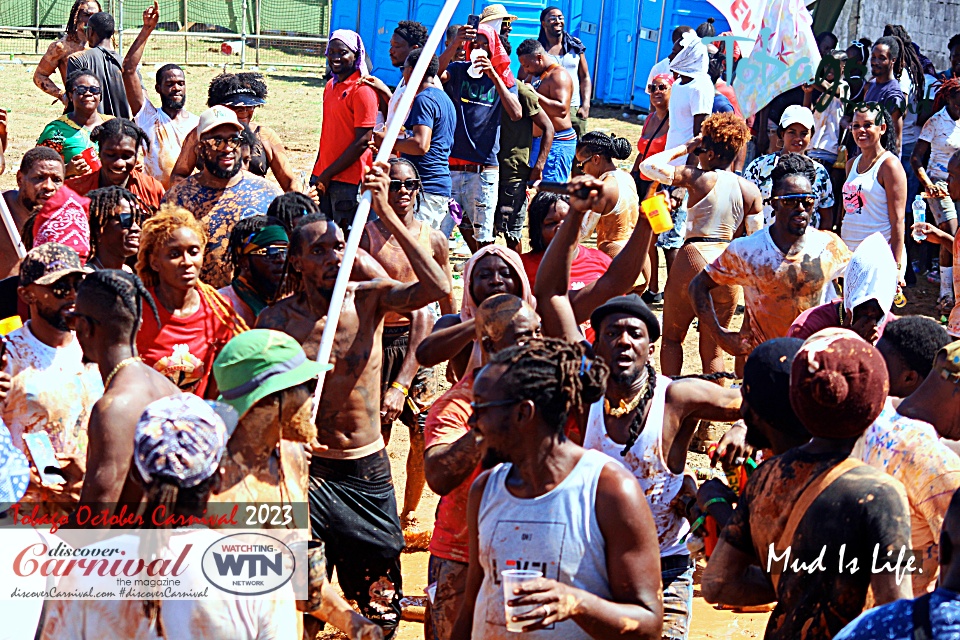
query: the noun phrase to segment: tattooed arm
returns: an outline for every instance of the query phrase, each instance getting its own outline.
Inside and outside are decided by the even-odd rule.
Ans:
[[[67,104],[66,92],[60,89],[50,77],[58,70],[60,61],[66,53],[66,48],[62,39],[51,43],[36,68],[33,77],[33,81],[36,86],[65,105]]]

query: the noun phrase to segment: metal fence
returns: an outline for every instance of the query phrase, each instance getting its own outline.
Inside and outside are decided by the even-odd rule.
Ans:
[[[330,0],[160,0],[160,25],[151,37],[144,55],[144,62],[151,64],[174,62],[185,65],[287,67],[325,67],[324,55],[329,29]],[[63,33],[73,1],[69,0],[0,0],[0,57],[5,60],[42,55],[49,44]],[[114,43],[120,51],[135,38],[142,23],[142,14],[153,0],[100,0],[103,10],[111,13],[121,27]]]

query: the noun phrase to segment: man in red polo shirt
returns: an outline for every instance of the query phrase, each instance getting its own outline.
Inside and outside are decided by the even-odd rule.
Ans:
[[[326,53],[333,75],[325,87],[320,147],[310,184],[315,186],[320,197],[320,209],[335,221],[345,234],[349,233],[359,200],[359,186],[363,178],[364,170],[372,164],[372,153],[369,146],[378,110],[378,95],[369,85],[357,83],[360,77],[368,75],[363,42],[358,34],[349,30],[337,29],[331,35]]]

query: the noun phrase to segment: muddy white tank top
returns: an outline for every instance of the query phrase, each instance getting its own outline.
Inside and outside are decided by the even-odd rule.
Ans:
[[[658,375],[654,394],[646,422],[637,440],[625,457],[620,455],[624,445],[615,442],[608,436],[604,420],[604,411],[602,399],[590,407],[583,446],[588,449],[601,451],[620,463],[636,477],[641,486],[648,501],[657,529],[661,557],[689,554],[685,544],[682,540],[689,530],[689,523],[669,506],[681,489],[683,474],[672,473],[666,464],[662,433],[666,390],[671,381],[668,377]]]
[[[885,150],[870,168],[862,173],[858,171],[859,160],[855,160],[842,189],[844,209],[845,213],[840,235],[850,250],[854,251],[865,238],[875,232],[880,232],[886,241],[891,241],[892,227],[887,206],[887,197],[885,189],[878,181],[879,169],[890,152]]]
[[[517,640],[518,634],[506,631],[500,571],[512,569],[541,570],[545,577],[582,589],[605,599],[610,599],[604,540],[596,518],[596,492],[601,469],[612,460],[598,451],[586,451],[569,475],[550,492],[532,499],[516,498],[506,489],[505,482],[512,465],[502,463],[491,472],[481,502],[478,517],[479,559],[484,572],[484,579],[477,598],[471,637],[487,640]],[[524,639],[586,640],[591,637],[571,619],[542,630],[522,634]]]

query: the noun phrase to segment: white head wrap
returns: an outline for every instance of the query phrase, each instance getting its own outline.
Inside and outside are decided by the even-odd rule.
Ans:
[[[670,64],[669,69],[677,74],[690,77],[695,77],[701,74],[709,79],[708,70],[709,56],[707,46],[703,44],[699,36],[694,32],[689,31],[684,33],[680,40],[681,50]]]
[[[898,270],[889,245],[880,233],[876,232],[864,239],[853,254],[845,273],[844,308],[849,314],[859,305],[872,299],[877,301],[886,315],[891,309],[897,288]],[[882,320],[880,327],[886,322]]]

